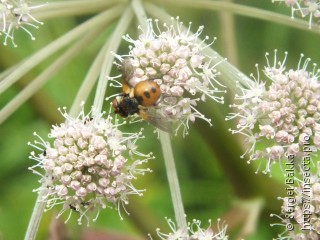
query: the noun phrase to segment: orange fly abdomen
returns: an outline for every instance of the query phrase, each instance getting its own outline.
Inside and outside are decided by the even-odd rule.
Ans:
[[[135,97],[142,106],[146,106],[146,107],[154,105],[158,100],[161,94],[160,88],[158,84],[155,82],[151,80],[145,80],[145,81],[138,82],[134,88],[134,95]]]

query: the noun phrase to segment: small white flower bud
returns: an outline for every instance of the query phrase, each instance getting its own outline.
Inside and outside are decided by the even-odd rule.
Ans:
[[[74,190],[78,190],[81,186],[80,182],[78,181],[74,181],[76,180],[72,181],[70,184],[70,187]]]
[[[67,195],[68,194],[68,190],[67,187],[66,187],[62,185],[57,185],[55,188],[55,190],[58,196],[62,197]]]
[[[68,185],[71,181],[71,179],[70,175],[65,175],[61,176],[61,181],[64,185]]]
[[[76,192],[76,195],[80,197],[85,197],[87,195],[87,191],[84,187],[80,187]]]
[[[98,189],[97,188],[96,183],[92,182],[88,184],[86,188],[86,189],[89,193],[94,192]]]

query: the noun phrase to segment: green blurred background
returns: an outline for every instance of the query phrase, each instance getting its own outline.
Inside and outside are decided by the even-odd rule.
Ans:
[[[0,126],[0,239],[12,240],[23,239],[36,197],[32,190],[39,186],[38,177],[26,169],[35,163],[28,158],[31,148],[26,143],[33,140],[34,130],[45,138],[52,124],[60,123],[62,119],[56,108],[65,106],[69,108],[100,46],[112,31],[113,25],[101,35],[60,71],[32,98],[21,107]],[[227,130],[228,126],[223,121],[224,116],[228,111],[227,104],[220,106],[209,101],[200,107],[205,114],[213,119],[213,127],[200,120],[190,126],[190,135],[184,137],[173,137],[172,141],[185,209],[189,221],[195,218],[201,220],[204,228],[208,225],[207,220],[212,219],[214,226],[216,218],[224,216],[233,205],[235,199],[262,196],[266,199],[272,195],[278,195],[267,191],[272,191],[269,181],[283,182],[275,176],[272,180],[267,176],[253,175],[256,167],[248,165],[239,158],[237,162],[232,161],[241,153],[237,146],[229,146],[228,141],[233,138]],[[145,134],[146,138],[140,141],[139,149],[143,152],[154,152],[156,159],[148,163],[153,172],[140,178],[135,182],[136,186],[147,190],[143,197],[132,196],[128,207],[129,217],[123,212],[124,221],[120,220],[116,211],[109,209],[102,211],[97,222],[90,225],[90,229],[98,229],[147,238],[146,231],[155,226],[161,227],[164,232],[169,232],[164,217],[174,218],[169,189],[160,146],[151,126],[142,125],[146,128]],[[281,60],[285,51],[289,52],[287,67],[296,67],[301,53],[311,58],[314,63],[320,62],[319,45],[319,35],[306,30],[300,30],[274,23],[235,15],[235,39],[238,67],[244,74],[256,73],[255,64],[265,65],[265,52],[272,52],[277,48]],[[47,20],[39,30],[32,30],[36,40],[32,42],[25,32],[16,31],[15,37],[18,48],[0,45],[0,72],[12,66],[87,19],[89,15],[78,17],[64,17],[60,19]],[[186,23],[192,20],[194,32],[200,24],[205,26],[203,36],[218,37],[212,47],[224,57],[228,48],[221,37],[225,25],[221,19],[220,12],[183,7],[163,6],[163,8],[173,16],[178,16]],[[279,213],[275,209],[280,206],[280,201],[267,202],[259,220],[257,231],[246,239],[272,239],[278,229],[270,228],[269,224],[278,220],[269,218],[270,212]],[[50,64],[63,51],[59,51],[52,57],[45,61],[8,90],[0,96],[0,105],[1,109],[9,101],[31,80]],[[292,11],[283,5],[273,4],[269,0],[241,0],[233,2],[290,15]],[[40,227],[37,239],[49,239],[49,226],[60,209],[58,207],[44,214]],[[68,239],[79,239],[81,234],[87,227],[77,225],[77,217],[74,213],[63,231],[67,232]],[[119,52],[126,52],[128,46],[123,42]],[[109,89],[107,95],[113,94],[117,90]],[[236,226],[230,229],[235,232],[242,226]],[[128,126],[127,131],[134,131],[133,126]],[[118,75],[115,67],[112,74]],[[93,93],[88,103],[92,102]],[[105,103],[106,111],[109,105]]]

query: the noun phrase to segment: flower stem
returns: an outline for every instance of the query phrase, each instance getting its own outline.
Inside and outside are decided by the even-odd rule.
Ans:
[[[236,42],[236,33],[235,29],[236,29],[235,25],[234,14],[229,12],[223,11],[222,11],[219,16],[220,20],[220,24],[221,34],[222,45],[225,55],[230,63],[231,63],[236,66],[238,66],[238,60]],[[224,0],[227,2],[231,2],[234,0]]]
[[[319,25],[315,25],[315,27],[309,30],[309,22],[304,20],[298,19],[293,19],[289,16],[288,16],[270,11],[257,8],[258,7],[252,7],[226,1],[199,0],[198,1],[190,0],[174,0],[176,1],[168,0],[154,0],[154,2],[161,2],[162,5],[171,6],[169,5],[177,6],[184,5],[182,6],[197,9],[201,9],[221,11],[227,11],[238,15],[264,20],[269,22],[273,22],[300,29],[320,34],[319,29]]]
[[[132,3],[131,4],[133,9],[136,17],[137,18],[141,28],[145,30],[147,30],[147,16],[145,12],[144,8],[141,2],[141,0],[134,0],[130,2]]]
[[[3,92],[17,81],[26,73],[62,48],[76,39],[78,39],[88,34],[88,31],[92,30],[98,26],[105,25],[113,20],[117,17],[123,12],[123,7],[114,7],[88,20],[80,25],[49,44],[28,58],[24,60],[17,64],[16,72],[14,71],[3,79],[1,80],[0,85],[0,94]]]
[[[74,100],[69,112],[69,116],[76,117],[79,113],[81,109],[81,102],[86,101],[94,85],[95,84],[100,72],[103,60],[109,44],[109,41],[106,41],[106,42],[99,52],[97,56],[91,66],[84,80],[83,81],[81,86]]]
[[[178,178],[176,169],[174,159],[171,143],[170,135],[166,132],[159,130],[160,134],[159,135],[163,153],[166,169],[169,184],[171,195],[173,205],[175,214],[176,221],[179,228],[180,229],[184,231],[187,231],[187,224],[182,200]]]
[[[44,197],[47,193],[47,189],[45,188],[43,188],[39,193],[37,198],[36,201],[28,227],[24,240],[31,240],[35,239],[43,213],[45,208],[46,203],[47,202],[43,201],[43,195]]]
[[[116,52],[120,44],[122,37],[130,24],[132,19],[133,15],[131,7],[127,7],[125,11],[122,14],[122,16],[113,32],[112,36],[110,37],[108,46],[105,52],[105,56],[104,60],[102,64],[101,70],[96,92],[93,106],[94,110],[97,114],[101,113],[106,91],[107,90],[108,78],[113,64],[114,56],[110,52]]]
[[[55,18],[65,17],[96,13],[96,12],[100,12],[106,9],[111,6],[115,6],[118,4],[125,3],[127,0],[107,0],[109,1],[101,0],[71,0],[69,1],[58,1],[50,2],[41,7],[37,8],[32,11],[34,17],[39,20],[43,20]]]
[[[97,29],[93,30],[67,50],[59,57],[48,67],[42,72],[27,86],[0,111],[0,124],[4,121],[15,111],[28,99],[48,81],[54,74],[58,72],[58,70],[64,66],[73,58],[80,53],[82,49],[90,43],[101,31],[101,25]]]
[[[180,189],[177,173],[175,165],[173,153],[171,143],[170,135],[166,132],[159,130],[159,135],[163,153],[165,163],[169,186],[171,194],[172,201],[175,214],[175,218],[179,229],[186,232],[187,230],[187,225],[184,208],[182,199]],[[136,16],[142,29],[147,30],[147,16],[145,12],[144,8],[140,0],[132,0],[132,6]]]

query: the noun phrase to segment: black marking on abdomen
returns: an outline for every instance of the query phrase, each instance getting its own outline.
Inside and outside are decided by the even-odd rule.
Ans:
[[[143,97],[141,96],[137,96],[135,97],[140,104],[143,102]]]
[[[151,97],[149,92],[147,90],[146,92],[145,90],[144,95],[146,98],[150,98]]]

